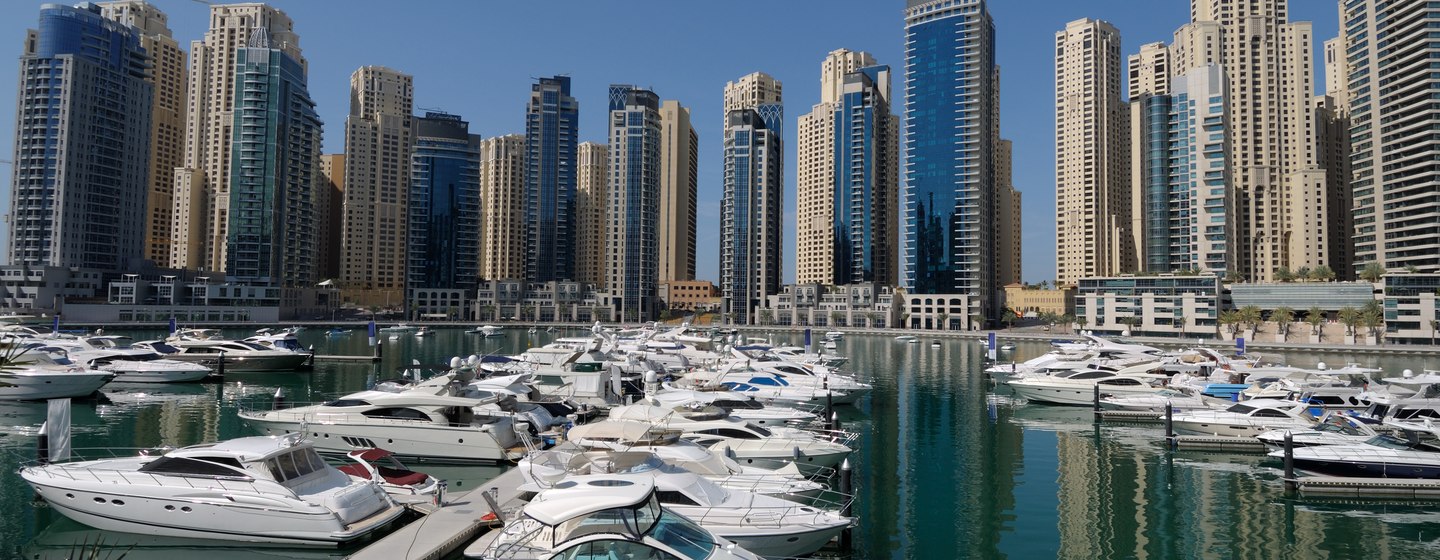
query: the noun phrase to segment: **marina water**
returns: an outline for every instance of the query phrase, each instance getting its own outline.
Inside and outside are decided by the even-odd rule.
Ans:
[[[850,558],[1317,558],[1440,557],[1440,504],[1357,499],[1327,500],[1284,498],[1277,464],[1256,455],[1164,451],[1159,426],[1095,425],[1088,409],[1015,403],[983,374],[984,349],[973,340],[942,340],[939,346],[899,343],[888,337],[850,335],[840,342],[838,351],[876,387],[858,406],[837,408],[845,428],[861,434],[854,454],[857,526]],[[484,338],[455,329],[435,329],[433,336],[381,340],[386,354],[380,364],[321,361],[312,373],[229,374],[223,383],[107,386],[99,403],[76,400],[72,408],[75,448],[180,446],[252,434],[234,414],[241,402],[266,402],[282,387],[289,402],[316,401],[359,390],[414,360],[437,365],[458,354],[515,353],[565,334],[508,329],[504,337]],[[15,473],[16,463],[34,457],[36,433],[47,412],[45,403],[0,403],[0,558],[67,558],[74,543],[100,541],[131,558],[301,558],[338,557],[352,551],[265,549],[232,543],[153,539],[87,529],[32,501],[34,495]],[[1384,368],[1392,376],[1404,369],[1440,368],[1440,357],[1358,357],[1307,354],[1284,357],[1302,368],[1322,359],[1336,365],[1351,361]],[[316,328],[298,335],[321,355],[369,355],[363,330],[333,338]],[[449,480],[450,491],[468,491],[499,473],[502,468],[412,464],[418,469]],[[1021,343],[1012,357],[1019,361],[1049,350],[1044,343]],[[800,343],[799,334],[773,334],[775,343]],[[137,340],[162,336],[160,331],[132,331]],[[227,330],[226,336],[246,336],[247,330]]]

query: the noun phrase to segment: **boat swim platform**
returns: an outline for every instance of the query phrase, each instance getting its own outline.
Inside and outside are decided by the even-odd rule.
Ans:
[[[1432,479],[1369,478],[1361,477],[1303,476],[1292,479],[1300,495],[1305,496],[1331,497],[1371,498],[1430,500],[1440,500],[1440,480]]]
[[[1264,453],[1267,449],[1264,443],[1253,437],[1207,436],[1178,435],[1162,439],[1161,444],[1178,451],[1217,451],[1247,453]]]
[[[428,500],[421,502],[413,501],[407,505],[424,516],[367,545],[348,558],[355,560],[435,560],[448,557],[472,541],[494,522],[481,518],[492,512],[482,493],[491,488],[497,489],[496,503],[502,505],[515,499],[520,494],[518,487],[525,481],[519,470],[513,468],[492,479],[480,484],[468,492],[445,496],[443,505],[435,506]]]

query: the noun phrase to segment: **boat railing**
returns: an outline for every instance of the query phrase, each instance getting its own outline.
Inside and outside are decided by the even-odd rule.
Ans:
[[[807,527],[819,527],[824,525],[813,522],[817,516],[829,514],[839,515],[842,510],[781,500],[777,500],[785,503],[771,506],[750,505],[739,507],[733,505],[689,507],[684,508],[686,517],[702,525],[734,525],[742,527],[771,528],[799,525]]]
[[[114,482],[117,478],[126,485],[147,485],[165,487],[184,486],[199,490],[247,491],[259,494],[277,494],[289,497],[297,497],[291,489],[278,482],[246,476],[195,475],[175,473],[155,473],[99,467],[79,466],[78,462],[95,460],[132,458],[153,449],[129,449],[139,453],[122,454],[123,449],[85,449],[72,451],[72,458],[62,463],[43,463],[39,461],[30,461],[21,465],[21,470],[26,470],[33,475],[75,481]],[[77,455],[76,451],[91,452],[90,458]]]
[[[811,433],[819,438],[849,447],[854,448],[853,444],[858,438],[859,433],[838,429],[812,426],[796,428]]]

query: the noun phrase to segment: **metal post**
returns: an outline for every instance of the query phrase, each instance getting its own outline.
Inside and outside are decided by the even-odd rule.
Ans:
[[[1166,441],[1172,450],[1176,447],[1176,439],[1173,427],[1173,403],[1167,400],[1165,408],[1164,426]]]
[[[1284,439],[1283,450],[1284,485],[1287,495],[1291,495],[1299,488],[1294,473],[1293,436],[1290,431],[1286,431]]]
[[[828,374],[822,378],[822,388],[825,392],[826,398],[826,408],[827,416],[833,415],[833,403],[832,394],[828,387]]]
[[[838,417],[838,413],[832,412],[830,418],[830,429],[838,434],[840,430],[840,421]]]
[[[1092,410],[1096,419],[1098,420],[1100,415],[1101,409],[1100,398],[1101,400],[1101,392],[1098,384],[1093,387]]]
[[[272,410],[283,410],[286,406],[286,400],[283,387],[277,388],[272,401]]]
[[[42,423],[37,438],[37,444],[36,455],[38,463],[43,465],[49,463],[49,445],[48,422]]]
[[[852,467],[847,457],[842,463],[840,470],[840,491],[844,496],[844,506],[841,513],[846,517],[850,517],[852,512],[852,506],[854,498],[853,478]],[[841,550],[848,550],[851,548],[852,536],[852,528],[848,526],[841,532],[840,543]]]
[[[222,350],[218,355],[218,361],[217,368],[218,376],[222,378],[225,376],[225,352]]]
[[[499,506],[497,497],[498,495],[498,488],[492,487],[480,493],[481,495],[494,514],[497,520],[503,525],[505,521],[504,516]]]

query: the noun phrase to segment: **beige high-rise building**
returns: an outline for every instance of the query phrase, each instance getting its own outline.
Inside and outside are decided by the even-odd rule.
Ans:
[[[524,218],[526,205],[525,180],[525,135],[512,134],[486,139],[481,142],[480,178],[481,182],[481,233],[480,278],[487,280],[525,280],[525,229]]]
[[[382,66],[366,66],[355,71],[350,78],[350,110],[346,120],[346,159],[340,285],[346,300],[365,306],[398,304],[404,300],[410,161],[414,141],[413,120],[413,76]]]
[[[315,276],[317,280],[334,279],[339,277],[343,240],[345,167],[346,154],[327,154],[320,157],[320,178],[314,205],[317,216],[316,221],[317,236],[316,253],[318,261]]]
[[[1170,49],[1162,41],[1141,45],[1138,53],[1129,56],[1127,65],[1129,74],[1127,99],[1132,101],[1144,94],[1164,95],[1169,93],[1170,67]]]
[[[1236,272],[1253,281],[1270,281],[1281,266],[1291,269],[1326,265],[1332,241],[1324,238],[1325,226],[1314,222],[1330,212],[1315,206],[1330,198],[1324,171],[1318,165],[1313,103],[1312,29],[1309,22],[1288,22],[1286,0],[1191,0],[1192,22],[1178,29],[1172,49],[1172,77],[1209,63],[1220,64],[1226,76],[1229,90],[1229,163],[1236,203],[1237,239],[1231,240],[1237,252]]]
[[[150,56],[150,66],[146,72],[146,79],[153,87],[151,110],[149,181],[145,238],[143,257],[161,266],[170,264],[172,218],[174,207],[174,169],[184,164],[183,138],[185,131],[185,105],[187,84],[185,78],[185,55],[172,35],[167,23],[167,15],[151,4],[140,0],[124,0],[98,3],[104,17],[130,25],[141,31],[140,45]]]
[[[282,11],[261,3],[211,5],[208,30],[202,39],[191,43],[188,90],[185,120],[184,159],[182,166],[173,170],[174,202],[171,225],[170,267],[222,272],[225,268],[228,225],[231,142],[234,117],[236,50],[247,45],[253,33],[264,32],[269,48],[278,49],[306,65],[291,19]]]
[[[662,285],[674,281],[694,279],[696,264],[696,225],[698,178],[698,136],[691,123],[690,111],[675,100],[665,100],[660,105],[661,132],[660,147],[660,206],[658,230],[659,256],[659,271],[658,282]]]
[[[835,152],[835,111],[842,94],[846,76],[862,68],[876,65],[876,60],[868,53],[839,49],[829,53],[821,65],[821,99],[810,112],[799,117],[797,136],[797,229],[796,274],[798,283],[830,284],[834,282],[836,261],[834,232]]]
[[[1022,282],[1022,240],[1021,193],[1014,188],[1012,159],[1013,145],[1012,140],[998,139],[995,145],[995,179],[997,198],[997,253],[996,260],[998,283],[1002,286]]]
[[[727,82],[724,89],[723,106],[725,113],[736,110],[753,109],[761,105],[782,103],[782,83],[764,72],[755,72],[746,75],[733,82]]]
[[[1122,71],[1119,32],[1107,22],[1085,19],[1070,22],[1056,37],[1056,256],[1058,283],[1073,283],[1084,277],[1117,275],[1134,269],[1130,234],[1128,112],[1121,95]]]
[[[609,150],[606,144],[587,142],[577,145],[577,183],[576,218],[578,253],[575,260],[577,273],[576,281],[602,288],[606,281],[605,243],[608,196],[608,166]]]

